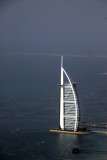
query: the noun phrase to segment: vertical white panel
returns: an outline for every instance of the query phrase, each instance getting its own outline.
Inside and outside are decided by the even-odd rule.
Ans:
[[[64,80],[63,77],[64,79],[63,74],[63,55],[61,58],[61,76],[60,89],[60,129],[64,129],[64,111],[63,98],[63,84]]]

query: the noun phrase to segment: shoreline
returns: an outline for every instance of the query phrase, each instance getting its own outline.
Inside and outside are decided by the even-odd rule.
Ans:
[[[82,131],[76,131],[78,132],[70,131],[62,130],[56,129],[52,129],[48,131],[51,132],[58,133],[71,134],[75,134],[82,135],[91,134],[93,132],[89,131],[84,132]]]

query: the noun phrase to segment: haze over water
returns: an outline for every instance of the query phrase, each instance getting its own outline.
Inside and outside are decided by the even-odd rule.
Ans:
[[[5,56],[0,56],[0,63],[1,67],[0,76],[1,89],[0,90],[1,122],[0,121],[1,126],[5,128],[9,127],[24,128],[33,128],[31,129],[38,128],[54,128],[58,127],[59,123],[59,104],[60,90],[57,85],[60,81],[60,57],[45,56],[25,55],[21,56],[17,55]],[[107,78],[106,72],[107,64],[107,58],[91,57],[64,57],[64,67],[71,78],[75,81],[79,81],[78,87],[78,91],[80,103],[81,111],[81,117],[82,121],[86,121],[88,123],[102,123],[106,122],[107,106],[106,96],[107,94],[107,86],[106,88]]]

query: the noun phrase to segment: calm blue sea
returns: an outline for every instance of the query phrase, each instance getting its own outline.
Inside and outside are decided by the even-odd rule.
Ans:
[[[38,56],[34,54],[1,54],[0,57],[0,160],[45,160],[50,159],[57,160],[96,160],[107,160],[107,152],[94,152],[96,151],[107,151],[107,135],[103,134],[77,135],[61,134],[49,133],[48,130],[54,128],[58,128],[59,124],[59,93],[60,91],[57,85],[60,81],[60,56]],[[70,56],[64,56],[64,67],[67,72],[72,79],[79,82],[78,87],[78,91],[80,103],[81,111],[81,121],[92,124],[107,123],[107,57],[101,56],[76,56],[78,57]],[[77,155],[72,154],[72,147],[78,146],[83,152]],[[85,152],[85,150],[92,150],[93,152]]]
[[[26,131],[26,132],[19,130],[15,130],[10,133],[9,132],[2,134],[0,132],[0,159],[3,160],[46,160],[50,159],[55,160],[72,160],[70,159],[77,160],[96,160],[106,160],[107,158],[107,135],[96,134],[86,135],[78,135],[62,134],[50,133],[47,131],[39,131],[41,130],[35,131]],[[76,154],[76,155],[72,153],[72,148],[76,146],[83,151],[80,152],[82,153]],[[106,151],[105,153],[101,152],[96,152],[99,151]],[[85,151],[88,150],[88,152]]]

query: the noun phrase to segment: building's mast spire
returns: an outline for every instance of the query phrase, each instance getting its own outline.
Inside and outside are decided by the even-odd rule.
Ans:
[[[61,56],[61,67],[63,67],[63,56]]]
[[[61,56],[61,85],[63,85],[63,80],[64,82],[63,77],[63,56]]]

